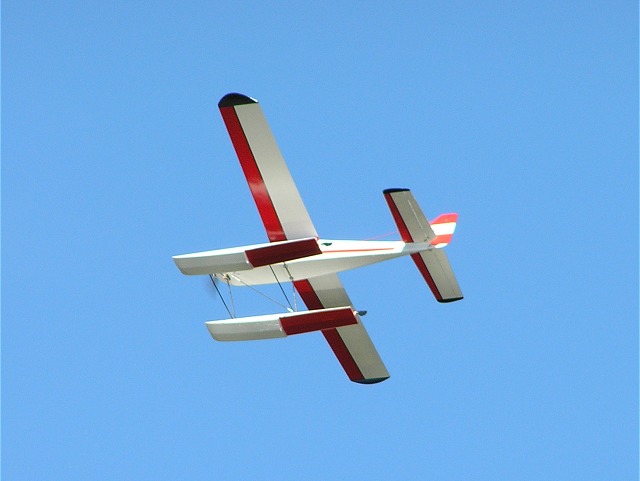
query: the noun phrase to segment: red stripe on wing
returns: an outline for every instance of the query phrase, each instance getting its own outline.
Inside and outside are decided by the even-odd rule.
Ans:
[[[225,124],[256,204],[261,218],[266,229],[269,240],[273,242],[278,241],[286,240],[286,236],[274,206],[244,132],[234,107],[221,107],[220,110]]]
[[[389,207],[400,234],[403,241],[409,243],[414,241],[400,213],[390,192],[385,192],[384,195]]]
[[[357,382],[363,380],[364,376],[360,370],[344,342],[337,329],[322,330],[323,334],[346,373],[351,381]]]
[[[364,376],[352,356],[345,344],[337,329],[327,329],[322,331],[325,338],[351,381],[363,381]],[[308,280],[293,281],[293,283],[296,289],[305,303],[308,309],[321,309],[325,308]]]
[[[320,309],[325,308],[308,280],[299,280],[297,281],[293,281],[294,286],[302,298],[306,305],[309,310]]]
[[[436,299],[441,302],[443,298],[438,289],[435,282],[432,277],[423,259],[419,253],[415,253],[410,255],[424,278]]]

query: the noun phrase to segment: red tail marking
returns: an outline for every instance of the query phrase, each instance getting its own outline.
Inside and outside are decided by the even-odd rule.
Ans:
[[[247,258],[253,267],[258,267],[287,261],[322,254],[316,238],[310,238],[286,242],[282,244],[269,245],[269,246],[251,249],[245,252]]]
[[[430,244],[435,246],[439,244],[447,244],[451,242],[453,235],[454,234],[446,234],[448,235],[443,235],[437,236],[433,239],[430,242]]]
[[[447,213],[449,214],[444,214],[440,215],[431,221],[430,220],[430,224],[452,223],[453,221],[453,223],[457,222],[458,217],[458,213]]]

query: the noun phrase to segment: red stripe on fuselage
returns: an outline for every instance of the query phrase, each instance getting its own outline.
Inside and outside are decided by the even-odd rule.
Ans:
[[[325,338],[329,344],[351,381],[360,381],[365,378],[344,342],[337,329],[327,329],[322,331]],[[308,309],[323,309],[324,307],[317,294],[308,280],[293,281],[294,286],[305,303]]]
[[[359,249],[349,249],[335,250],[327,249],[322,251],[322,253],[348,253],[371,252],[393,251],[396,248],[390,247],[388,248],[381,248]]]
[[[232,106],[219,108],[235,150],[248,183],[255,202],[267,233],[270,242],[286,240],[286,236],[256,161],[234,107]]]

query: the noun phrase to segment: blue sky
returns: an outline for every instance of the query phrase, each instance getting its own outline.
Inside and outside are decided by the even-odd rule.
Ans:
[[[323,2],[59,2],[4,1],[2,5],[2,475],[5,480],[240,479],[629,480],[638,474],[638,11],[636,2]],[[233,90],[259,99],[321,237],[366,239],[396,229],[381,192],[388,187],[410,187],[429,217],[455,210],[460,216],[455,238],[447,250],[466,299],[446,306],[436,303],[411,261],[403,258],[340,276],[355,304],[369,313],[363,321],[393,377],[380,385],[350,384],[320,333],[265,342],[215,343],[203,323],[226,315],[202,279],[181,276],[170,256],[267,240],[215,103]],[[244,315],[279,311],[251,294],[238,292],[238,309]]]

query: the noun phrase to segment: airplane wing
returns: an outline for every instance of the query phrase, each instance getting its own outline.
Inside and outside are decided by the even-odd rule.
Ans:
[[[362,323],[359,315],[356,315],[357,324],[336,328],[323,330],[322,332],[351,381],[366,384],[371,384],[383,381],[390,376]],[[336,274],[330,274],[301,281],[294,281],[294,286],[310,310],[352,305],[350,300],[341,282]]]
[[[257,101],[241,94],[232,93],[224,96],[218,105],[227,129],[245,175],[270,241],[279,241],[313,237],[317,237],[317,233],[284,160],[269,126]]]
[[[269,126],[257,101],[241,94],[233,93],[223,96],[218,105],[268,235],[270,242],[318,237],[317,233],[284,160]],[[389,375],[358,315],[357,324],[323,330],[324,335],[345,371],[352,381],[366,384],[379,382],[387,379]],[[330,274],[305,280],[295,281],[294,285],[308,308],[312,310],[335,307],[353,306],[337,275]]]

